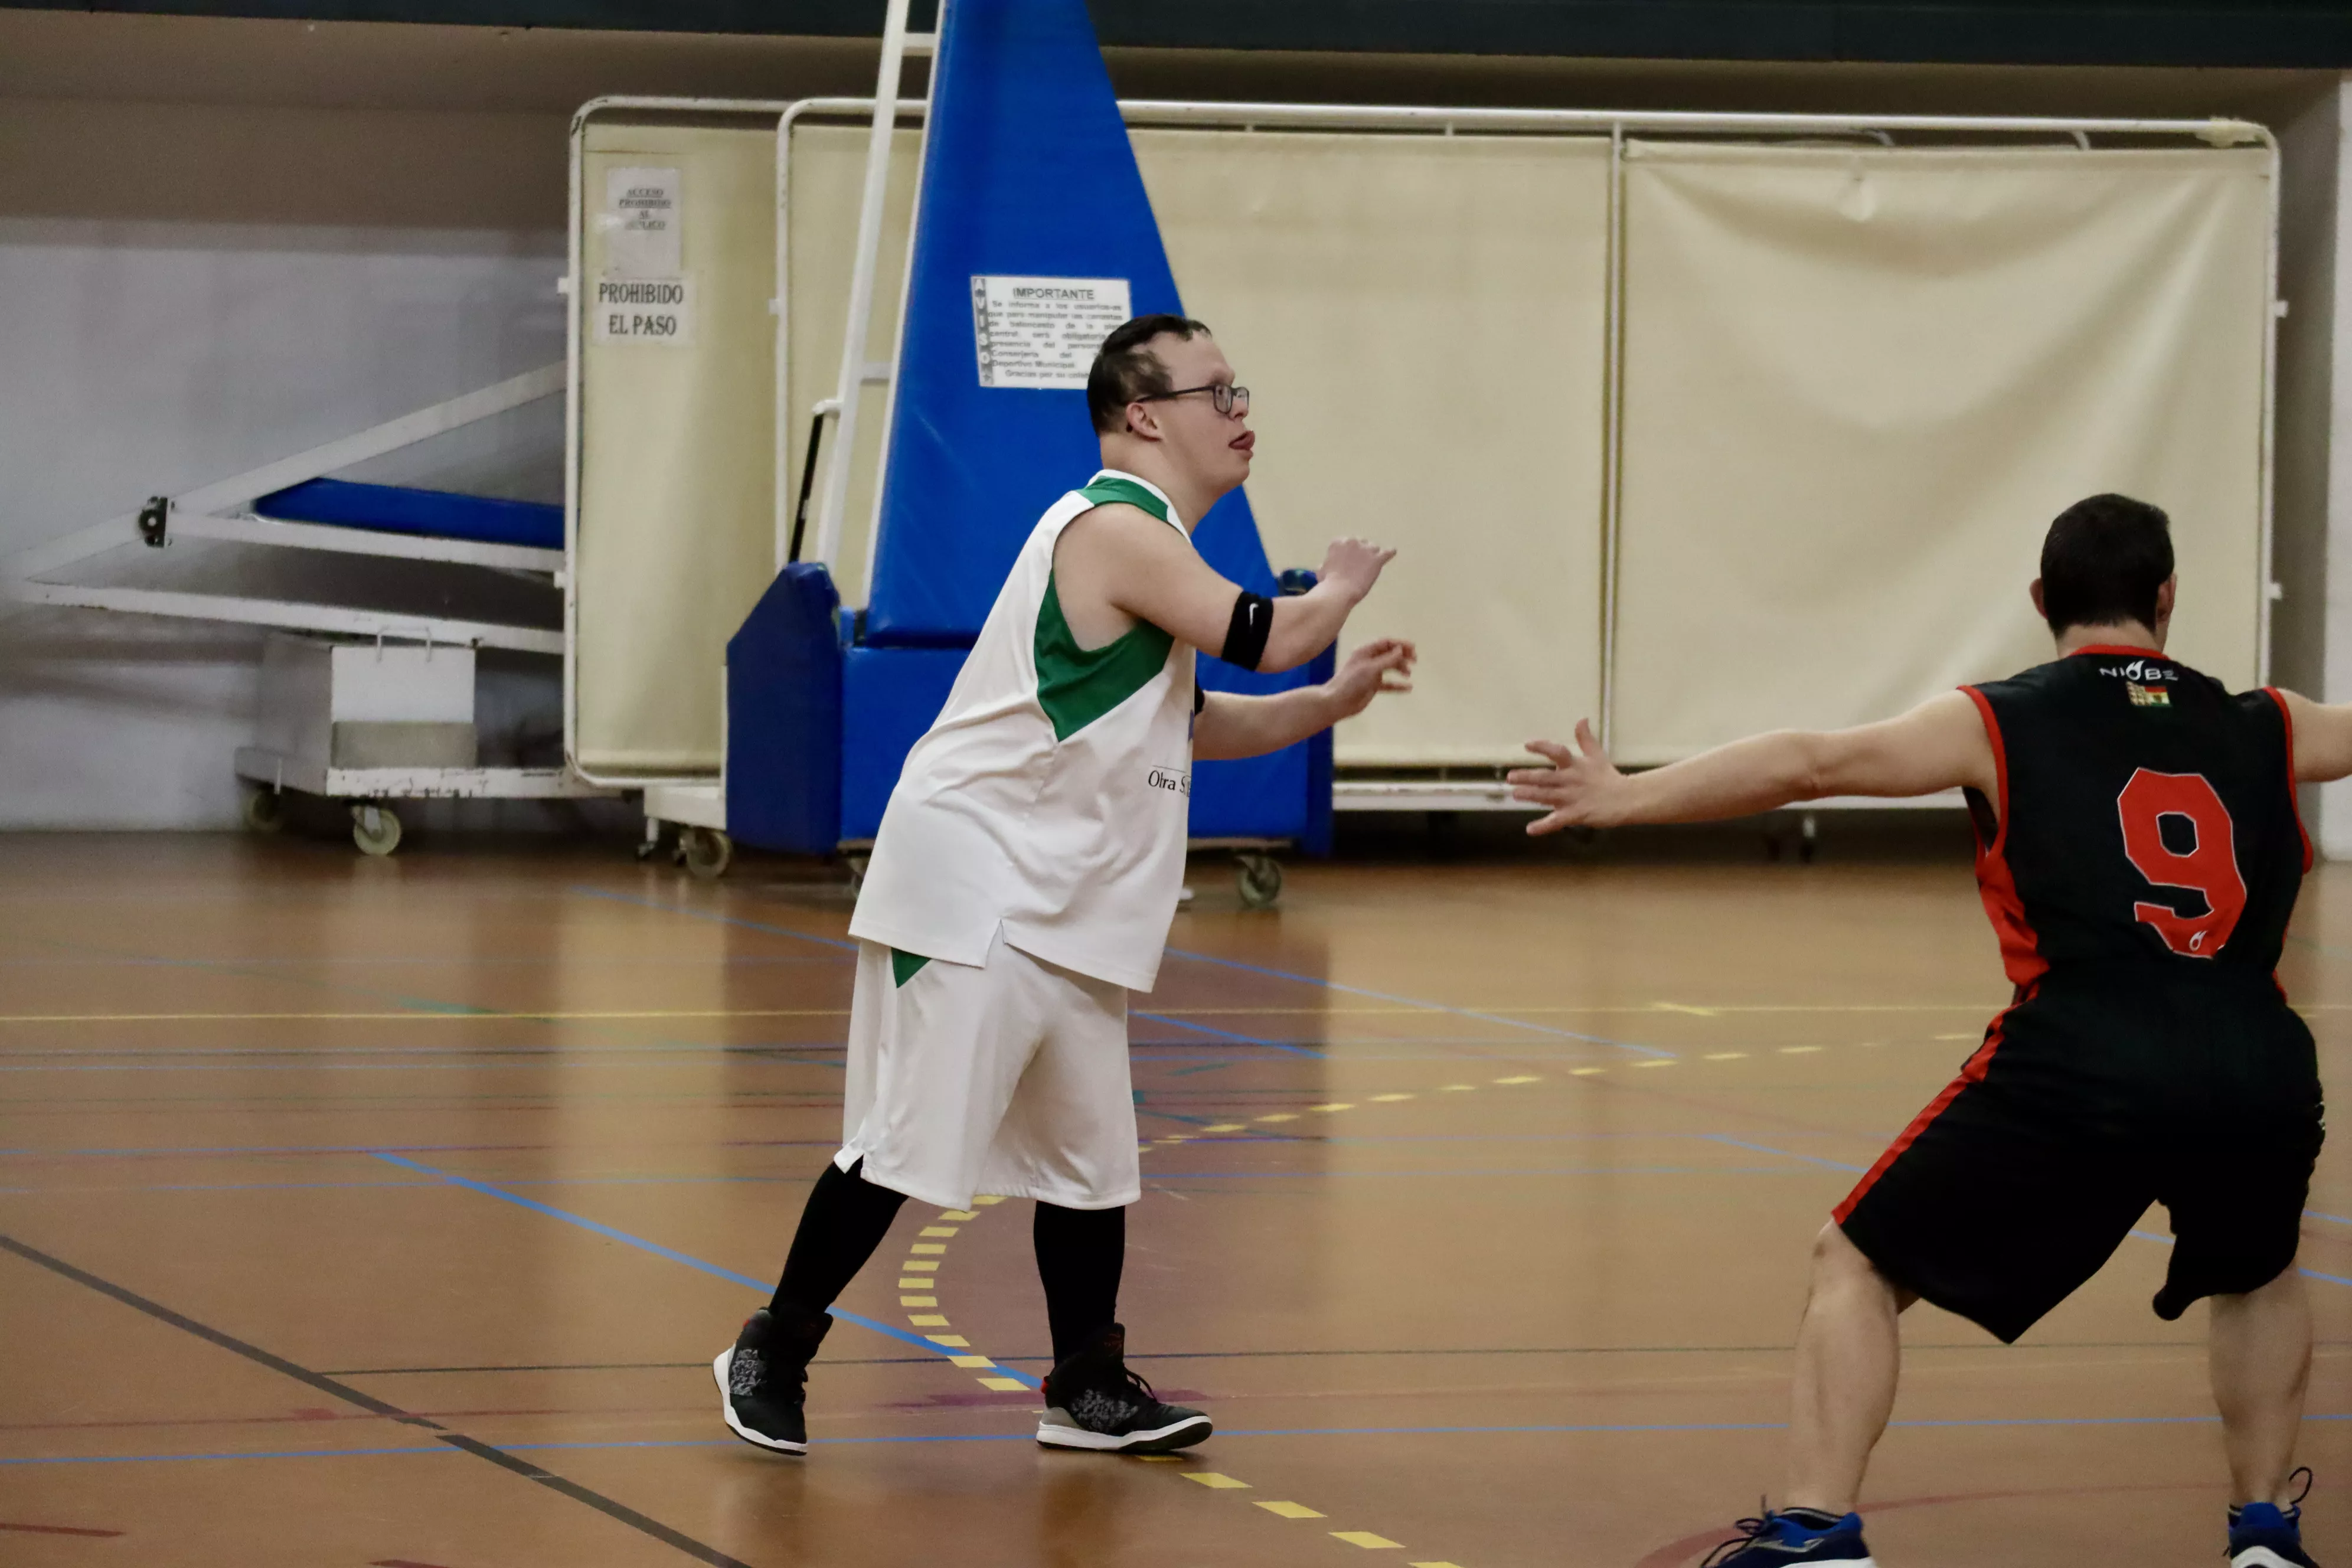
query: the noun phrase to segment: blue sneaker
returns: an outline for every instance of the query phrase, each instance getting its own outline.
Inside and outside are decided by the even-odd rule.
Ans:
[[[2228,1553],[2231,1568],[2317,1568],[2314,1561],[2303,1549],[2299,1528],[2302,1500],[2310,1491],[2312,1474],[2308,1468],[2299,1468],[2289,1479],[2301,1479],[2304,1484],[2291,1505],[2284,1510],[2267,1501],[2230,1508]]]
[[[1836,1516],[1809,1509],[1792,1509],[1740,1521],[1735,1527],[1741,1534],[1718,1545],[1699,1568],[1776,1568],[1801,1563],[1835,1563],[1846,1568],[1875,1568],[1863,1536],[1859,1513]]]

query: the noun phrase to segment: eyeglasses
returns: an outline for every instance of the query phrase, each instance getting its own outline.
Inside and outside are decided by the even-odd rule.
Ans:
[[[1207,384],[1202,385],[1140,396],[1132,400],[1138,402],[1168,400],[1202,392],[1210,394],[1214,411],[1221,416],[1248,413],[1251,395],[1248,388],[1229,384]]]

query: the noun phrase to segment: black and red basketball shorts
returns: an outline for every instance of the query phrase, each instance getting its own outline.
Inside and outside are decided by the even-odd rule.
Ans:
[[[1995,1021],[1958,1077],[1898,1139],[1834,1213],[1845,1235],[1895,1284],[2012,1342],[2097,1271],[2158,1202],[2168,1208],[2173,1242],[2167,1281],[2153,1303],[2158,1316],[2172,1321],[2201,1296],[2250,1292],[2274,1279],[2294,1260],[2310,1177],[2324,1135],[2322,1094],[2311,1034],[2268,979],[2218,969],[2188,975],[2144,972],[2045,975]]]

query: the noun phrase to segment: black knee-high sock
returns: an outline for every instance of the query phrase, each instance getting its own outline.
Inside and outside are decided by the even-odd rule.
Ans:
[[[1126,1228],[1124,1208],[1078,1210],[1040,1202],[1035,1206],[1033,1234],[1038,1268],[1047,1303],[1054,1356],[1057,1364],[1082,1348],[1098,1331],[1116,1321],[1118,1295],[1122,1274]]]
[[[829,1163],[809,1196],[770,1308],[772,1312],[813,1315],[824,1312],[879,1246],[904,1200],[903,1194],[864,1180],[862,1158],[847,1173]]]

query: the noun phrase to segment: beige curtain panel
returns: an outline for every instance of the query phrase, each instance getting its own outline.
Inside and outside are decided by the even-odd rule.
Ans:
[[[1608,142],[1587,139],[1137,130],[1137,156],[1187,309],[1211,325],[1253,400],[1260,447],[1249,493],[1273,564],[1316,566],[1335,534],[1371,536],[1401,552],[1373,596],[1350,622],[1346,645],[1391,634],[1416,639],[1423,658],[1410,700],[1380,704],[1336,731],[1340,764],[1473,764],[1510,761],[1531,734],[1557,732],[1599,700]]]
[[[772,125],[745,130],[590,123],[585,132],[581,365],[581,425],[573,761],[590,776],[626,778],[717,772],[723,759],[723,647],[773,575],[774,353],[775,140]],[[656,195],[614,207],[617,171],[652,171],[625,184]],[[637,335],[637,316],[680,315],[673,336]],[[598,304],[602,281],[629,283],[621,299],[656,300],[647,306]],[[614,308],[625,317],[614,335],[600,334],[599,316]],[[674,306],[657,286],[682,280],[689,296]]]
[[[1625,190],[1623,472],[1612,739],[1622,761],[1661,763],[1760,728],[1844,725],[1891,716],[1939,690],[2046,660],[2051,646],[2025,595],[2048,521],[2074,499],[2116,489],[2160,504],[2172,515],[2182,584],[2173,648],[2186,661],[2237,687],[2256,682],[2262,598],[2262,416],[2267,306],[2268,157],[2260,151],[1906,150],[1636,143],[1629,146]]]

